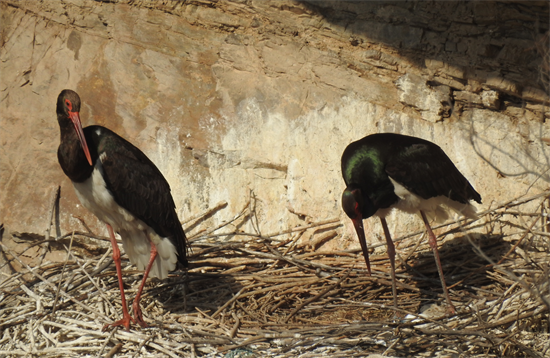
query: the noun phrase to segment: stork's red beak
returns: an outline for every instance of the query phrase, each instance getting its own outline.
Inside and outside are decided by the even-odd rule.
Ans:
[[[352,220],[359,239],[365,260],[367,267],[369,275],[371,275],[371,270],[368,250],[364,231],[363,224],[363,220],[361,214],[359,214],[359,216],[353,219]]]
[[[80,119],[79,114],[80,113],[76,112],[69,111],[69,116],[73,124],[83,150],[88,161],[90,165],[93,165],[91,158],[91,157],[83,131]]]

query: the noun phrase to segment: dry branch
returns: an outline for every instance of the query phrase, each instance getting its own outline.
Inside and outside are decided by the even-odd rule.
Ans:
[[[239,232],[228,229],[255,217],[253,199],[230,221],[213,228],[201,228],[206,216],[213,215],[224,207],[223,203],[189,220],[197,228],[192,243],[191,268],[187,274],[173,273],[166,281],[149,280],[143,296],[143,315],[152,328],[101,332],[101,327],[120,313],[118,285],[109,251],[97,257],[81,259],[68,250],[66,261],[59,263],[44,263],[35,267],[28,266],[22,256],[0,243],[7,260],[19,261],[23,270],[3,277],[0,286],[0,355],[8,357],[38,355],[42,357],[89,356],[137,357],[141,356],[196,357],[254,356],[311,357],[326,355],[337,357],[358,357],[373,353],[401,356],[462,354],[470,357],[523,356],[546,357],[550,349],[548,330],[548,266],[547,207],[539,204],[548,199],[548,193],[505,203],[485,213],[484,222],[458,221],[439,236],[452,242],[451,233],[470,238],[482,228],[490,228],[483,238],[457,241],[449,249],[446,242],[439,242],[450,282],[451,297],[458,307],[458,314],[450,318],[441,313],[420,310],[424,303],[442,302],[439,283],[429,248],[408,236],[399,238],[403,265],[398,268],[398,310],[393,309],[387,255],[373,255],[373,276],[367,276],[360,249],[341,251],[314,250],[328,240],[340,237],[340,219],[321,221],[262,235],[256,222],[254,232]],[[124,277],[128,295],[134,292],[142,273],[125,265]],[[85,236],[99,238],[89,233],[74,233],[75,244]],[[56,290],[61,298],[55,303]]]

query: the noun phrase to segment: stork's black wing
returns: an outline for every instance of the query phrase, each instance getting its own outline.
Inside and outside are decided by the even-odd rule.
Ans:
[[[152,228],[160,237],[168,237],[175,246],[178,252],[178,261],[187,267],[186,250],[186,237],[177,215],[169,184],[155,165],[143,152],[129,142],[108,129],[98,126],[86,127],[86,131],[92,131],[92,136],[97,143],[98,153],[104,170],[104,179],[116,202]]]
[[[401,147],[393,156],[388,159],[385,169],[386,173],[394,180],[401,184],[407,189],[425,199],[441,195],[446,196],[455,201],[463,203],[467,203],[471,199],[481,204],[481,198],[468,181],[458,170],[453,163],[447,156],[440,147],[430,142],[423,141]]]

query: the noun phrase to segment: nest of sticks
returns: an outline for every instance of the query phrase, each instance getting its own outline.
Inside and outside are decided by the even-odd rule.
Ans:
[[[500,357],[546,357],[550,355],[549,314],[550,192],[512,201],[485,212],[475,221],[459,221],[441,226],[437,232],[444,271],[457,312],[456,316],[446,317],[439,278],[430,248],[421,231],[395,239],[398,253],[398,310],[393,309],[389,260],[384,253],[372,255],[373,275],[367,276],[361,249],[342,251],[322,249],[327,242],[338,239],[342,232],[340,219],[317,222],[276,233],[243,232],[237,229],[246,221],[256,219],[252,200],[233,221],[208,229],[203,221],[224,208],[223,203],[185,223],[192,249],[190,256],[191,268],[186,272],[175,272],[165,281],[149,280],[141,302],[144,318],[151,327],[126,330],[117,328],[102,333],[101,328],[121,316],[120,295],[114,265],[107,245],[94,257],[79,255],[73,248],[80,242],[109,239],[88,233],[72,233],[53,240],[48,237],[36,241],[33,245],[46,246],[53,241],[63,245],[66,261],[57,263],[42,262],[32,268],[21,259],[24,252],[16,252],[0,242],[6,263],[21,265],[17,272],[0,278],[0,357],[38,356],[43,357],[89,356],[104,357],[316,357],[322,355],[337,357],[361,357],[376,353],[397,356]],[[142,276],[127,261],[123,263],[127,297],[131,302]],[[382,246],[371,241],[370,247]]]

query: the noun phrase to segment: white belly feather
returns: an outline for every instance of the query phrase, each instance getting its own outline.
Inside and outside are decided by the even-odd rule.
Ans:
[[[81,183],[73,183],[77,195],[81,203],[85,207],[102,221],[110,225],[121,237],[124,250],[132,263],[140,270],[144,270],[149,262],[151,248],[150,239],[158,249],[158,254],[150,272],[150,277],[167,278],[168,272],[175,269],[177,260],[176,249],[169,239],[156,234],[153,229],[116,203],[103,178],[101,160],[98,160],[90,178]]]
[[[391,208],[383,209],[379,209],[376,213],[377,216],[384,217],[394,208],[410,213],[417,213],[421,210],[427,214],[430,218],[434,219],[438,222],[442,222],[448,219],[449,217],[448,209],[468,218],[477,218],[476,209],[471,203],[463,204],[452,200],[445,196],[438,196],[426,200],[413,193],[412,193],[403,186],[391,178],[390,179],[394,187],[394,191],[400,200]]]

